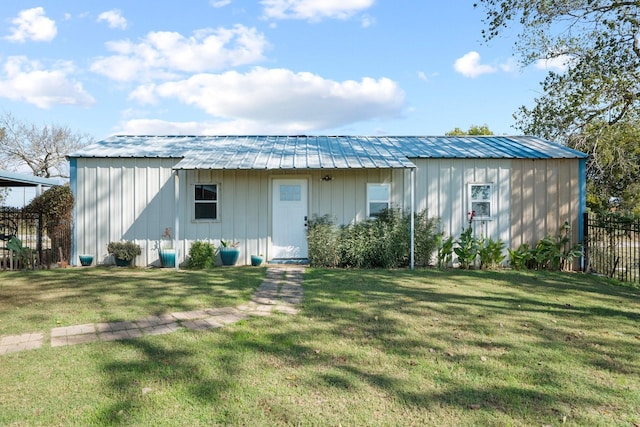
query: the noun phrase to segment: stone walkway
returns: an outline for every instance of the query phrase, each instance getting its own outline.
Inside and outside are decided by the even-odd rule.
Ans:
[[[88,343],[100,340],[109,341],[135,338],[150,335],[158,335],[174,332],[180,328],[195,330],[204,330],[216,328],[253,316],[266,316],[275,311],[287,314],[297,314],[296,305],[300,304],[303,296],[302,281],[304,267],[296,266],[285,267],[269,267],[264,280],[249,303],[234,307],[216,308],[154,316],[135,321],[87,324],[53,328],[49,334],[42,332],[35,332],[18,335],[0,337],[0,355],[41,348],[48,343],[51,347],[58,347]]]

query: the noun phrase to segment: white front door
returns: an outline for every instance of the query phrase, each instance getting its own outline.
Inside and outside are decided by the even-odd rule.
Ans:
[[[306,179],[273,179],[272,211],[273,215],[272,226],[272,250],[270,254],[270,259],[279,258],[307,258],[308,252],[306,230],[308,210],[307,198],[308,188],[308,183]]]

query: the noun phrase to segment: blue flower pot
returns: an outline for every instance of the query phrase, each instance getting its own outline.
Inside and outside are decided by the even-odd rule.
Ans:
[[[238,248],[224,247],[220,247],[219,251],[221,259],[223,265],[228,266],[235,265],[239,257],[240,252]]]
[[[262,256],[252,255],[251,258],[251,265],[254,266],[260,266],[262,263],[264,259]]]
[[[176,249],[168,249],[160,249],[159,253],[160,257],[161,266],[165,268],[171,268],[175,267],[176,259]]]
[[[91,265],[93,262],[93,255],[79,255],[79,258],[81,266],[91,266]]]

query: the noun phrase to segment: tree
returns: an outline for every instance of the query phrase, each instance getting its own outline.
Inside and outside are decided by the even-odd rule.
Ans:
[[[590,188],[599,192],[588,196],[606,206],[611,198],[624,197],[623,204],[628,207],[640,206],[616,188],[624,182],[638,182],[638,141],[632,136],[640,133],[640,0],[543,0],[539,1],[517,0],[479,0],[476,6],[485,8],[483,38],[488,42],[508,31],[513,24],[520,26],[515,48],[524,67],[540,61],[547,64],[555,64],[559,71],[550,71],[542,84],[542,95],[536,99],[533,107],[522,106],[514,115],[517,127],[525,133],[557,141],[582,150],[590,154],[587,167]]]
[[[445,133],[446,136],[462,136],[473,135],[471,136],[480,135],[494,135],[494,133],[489,129],[488,125],[485,124],[480,126],[476,125],[471,125],[467,131],[463,131],[461,128],[457,127],[450,131]]]
[[[2,148],[0,152],[0,164],[4,163],[6,167],[11,167],[15,169],[23,165],[29,166],[34,176],[50,178],[55,177],[61,177],[68,178],[67,163],[65,157],[68,153],[78,149],[92,141],[90,136],[73,132],[67,127],[55,125],[46,125],[40,126],[17,119],[9,113],[5,113],[0,118],[0,127],[2,131],[0,135],[0,144]]]
[[[4,188],[0,188],[0,206],[2,206],[6,198],[8,193],[8,189]],[[0,170],[6,169],[6,166],[3,161],[1,157],[0,159]],[[0,141],[3,141],[4,137],[4,129],[0,128]]]

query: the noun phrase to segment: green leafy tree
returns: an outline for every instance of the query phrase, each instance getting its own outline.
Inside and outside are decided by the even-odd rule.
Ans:
[[[471,125],[469,129],[465,131],[458,127],[457,127],[450,131],[445,133],[446,136],[467,136],[490,135],[495,135],[489,128],[487,124],[482,125]]]
[[[515,48],[524,66],[540,62],[558,71],[550,71],[542,84],[542,92],[532,107],[522,106],[515,114],[516,126],[525,133],[561,142],[590,154],[587,169],[590,190],[589,199],[593,205],[607,205],[611,199],[618,200],[625,209],[638,209],[637,191],[625,191],[616,188],[640,180],[638,172],[638,140],[632,136],[640,132],[639,112],[640,98],[640,1],[598,0],[479,0],[476,6],[485,10],[483,37],[487,42],[516,28],[518,34]]]

